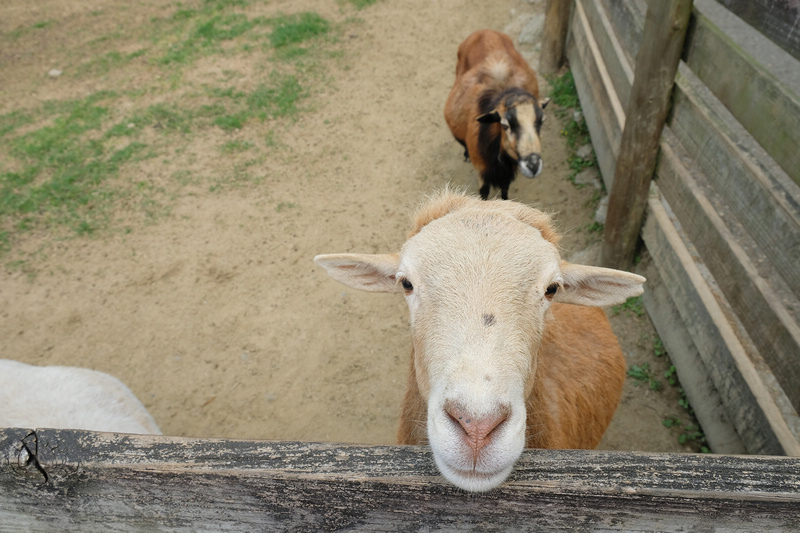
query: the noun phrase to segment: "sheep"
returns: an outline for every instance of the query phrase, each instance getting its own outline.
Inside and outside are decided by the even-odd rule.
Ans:
[[[540,101],[536,74],[516,49],[508,35],[495,31],[486,29],[473,32],[459,45],[455,81],[445,104],[445,119],[454,137],[464,148],[465,160],[471,160],[479,176],[481,198],[487,200],[491,186],[501,189],[501,199],[508,200],[508,190],[518,168],[526,178],[533,178],[541,173],[543,166],[541,151],[540,131],[544,118],[543,111],[550,99]]]
[[[143,405],[125,385],[116,378],[104,373],[84,368],[61,366],[34,366],[7,359],[0,359],[0,427],[75,429],[121,433],[161,434],[159,427]]]
[[[518,202],[481,199],[445,189],[418,211],[412,231],[398,254],[320,254],[313,259],[335,280],[360,290],[404,293],[409,308],[412,342],[411,360],[398,431],[399,444],[430,444],[437,467],[447,480],[466,491],[485,491],[500,485],[509,474],[524,448],[594,448],[599,442],[619,402],[626,371],[624,356],[601,306],[614,305],[643,292],[643,276],[605,268],[574,264],[561,260],[557,247],[559,238],[549,215]]]

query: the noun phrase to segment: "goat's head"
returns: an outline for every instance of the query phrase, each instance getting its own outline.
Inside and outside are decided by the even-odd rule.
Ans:
[[[483,491],[498,486],[511,471],[524,446],[526,429],[526,400],[533,389],[539,348],[549,307],[555,301],[587,305],[611,305],[642,293],[643,278],[634,274],[595,267],[575,265],[561,261],[556,245],[558,239],[546,214],[515,202],[481,200],[446,192],[420,211],[413,232],[399,254],[372,255],[346,254],[316,256],[315,260],[336,280],[362,290],[405,293],[410,312],[417,386],[427,405],[427,432],[437,466],[447,480],[468,491]]]
[[[502,93],[501,97],[492,110],[477,117],[477,121],[483,124],[499,124],[501,131],[501,141],[502,151],[517,162],[523,175],[528,178],[533,178],[539,175],[543,168],[543,160],[541,154],[541,145],[540,132],[544,117],[544,110],[550,99],[539,101],[530,94],[522,90],[514,89]]]

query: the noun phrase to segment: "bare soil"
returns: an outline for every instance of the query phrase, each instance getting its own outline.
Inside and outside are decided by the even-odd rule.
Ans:
[[[355,292],[329,279],[311,260],[319,252],[396,252],[404,241],[411,210],[424,196],[448,183],[477,194],[477,178],[443,121],[443,106],[453,80],[457,45],[471,32],[483,26],[507,31],[515,40],[532,15],[543,13],[544,1],[383,0],[358,11],[351,4],[317,0],[276,0],[246,8],[252,13],[313,11],[346,28],[333,58],[295,119],[252,124],[232,134],[213,127],[192,133],[181,150],[173,150],[153,131],[148,139],[162,154],[124,168],[117,179],[163,191],[156,217],[137,202],[120,202],[111,228],[92,237],[65,235],[54,229],[26,233],[0,272],[0,357],[41,365],[73,365],[94,368],[119,377],[142,400],[167,435],[394,444],[410,349],[407,309],[401,296]],[[3,8],[2,32],[9,32],[47,20],[56,22],[16,40],[14,49],[0,50],[0,114],[36,106],[47,100],[83,97],[97,90],[165,87],[164,71],[143,62],[125,70],[94,76],[71,75],[85,59],[80,52],[96,36],[114,32],[130,51],[138,46],[125,29],[176,10],[172,1],[72,0],[6,1]],[[564,234],[563,256],[593,263],[601,234],[590,231],[599,190],[571,184],[562,121],[551,111],[543,127],[545,172],[533,181],[520,176],[509,189],[511,198],[555,213]],[[654,391],[629,378],[621,405],[601,447],[609,450],[688,451],[661,420],[682,415],[676,388]],[[223,77],[242,89],[253,88],[265,74],[265,59],[257,52],[244,56],[211,55],[184,70],[178,90],[187,91]],[[670,362],[653,356],[654,331],[647,317],[608,311],[630,364],[648,363],[659,378]],[[245,162],[218,149],[224,141],[249,140],[257,157]],[[150,89],[140,94],[138,105],[159,102],[165,91]],[[538,43],[519,45],[532,66],[538,66]],[[14,257],[27,257],[26,269],[11,267]],[[64,69],[57,79],[46,75],[53,68]]]

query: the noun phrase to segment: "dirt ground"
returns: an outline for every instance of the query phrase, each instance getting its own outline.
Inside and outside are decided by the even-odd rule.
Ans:
[[[169,210],[154,220],[141,216],[136,205],[119,205],[116,225],[93,237],[63,236],[53,229],[26,233],[0,273],[0,356],[33,364],[86,366],[118,376],[144,402],[166,435],[393,444],[410,350],[407,309],[401,296],[355,292],[331,280],[311,260],[318,253],[396,251],[404,241],[411,210],[424,196],[448,183],[477,194],[477,178],[444,124],[443,105],[453,80],[457,44],[474,29],[488,27],[507,31],[515,40],[533,15],[543,13],[544,1],[412,0],[397,2],[382,0],[359,11],[346,2],[287,0],[255,5],[266,13],[314,11],[334,23],[348,24],[336,58],[296,119],[281,124],[253,125],[232,133],[210,128],[192,135],[185,149],[125,167],[118,178],[164,186],[179,172],[196,176],[169,196]],[[83,96],[97,90],[154,85],[163,72],[143,65],[130,72],[97,76],[69,76],[81,59],[74,54],[90,37],[175,10],[176,3],[158,0],[133,4],[116,0],[42,0],[35,3],[9,0],[3,6],[2,32],[54,20],[34,36],[17,39],[15,49],[0,52],[0,113],[31,107],[47,100]],[[595,262],[600,234],[590,231],[598,190],[569,183],[568,151],[559,118],[550,112],[543,128],[545,172],[533,181],[520,176],[509,189],[511,198],[557,213],[565,257]],[[688,451],[661,421],[681,413],[675,388],[655,392],[629,378],[622,403],[601,447],[609,450]],[[258,53],[232,60],[217,56],[199,60],[180,79],[189,88],[224,75],[243,88],[257,84],[260,74]],[[656,374],[665,371],[669,361],[652,356],[655,335],[648,319],[623,312],[611,318],[630,364],[648,362]],[[215,147],[224,139],[257,139],[258,163],[245,168]],[[519,46],[532,65],[538,66],[538,42]],[[11,259],[23,255],[31,259],[29,269],[11,268]],[[277,142],[264,146],[265,126],[278,131]],[[229,187],[211,187],[209,183],[232,183],[240,170],[247,178]],[[53,67],[65,70],[57,80],[46,75]],[[158,101],[159,92],[139,97]]]

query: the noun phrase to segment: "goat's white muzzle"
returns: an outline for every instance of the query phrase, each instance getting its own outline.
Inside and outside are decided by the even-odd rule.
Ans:
[[[536,154],[532,154],[519,161],[519,168],[523,175],[528,178],[533,178],[539,175],[543,168],[543,161],[540,155]]]

